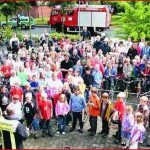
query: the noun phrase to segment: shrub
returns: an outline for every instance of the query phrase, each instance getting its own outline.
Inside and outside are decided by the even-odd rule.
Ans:
[[[67,37],[72,41],[76,41],[80,40],[80,35],[76,35],[66,34],[53,32],[49,34],[51,35],[50,36],[53,38],[56,36],[59,40],[63,37]]]
[[[2,39],[8,41],[11,39],[14,32],[16,33],[18,38],[19,38],[20,42],[21,40],[22,42],[24,37],[20,29],[16,29],[16,31],[13,30],[11,26],[6,26],[5,29],[3,28],[0,29],[0,32],[2,36]]]

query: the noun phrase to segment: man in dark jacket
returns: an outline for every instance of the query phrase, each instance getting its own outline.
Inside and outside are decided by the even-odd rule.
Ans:
[[[92,39],[91,38],[91,34],[87,29],[87,27],[84,27],[82,33],[81,31],[81,36],[83,41],[88,40]]]
[[[70,59],[73,63],[74,66],[80,58],[78,54],[78,52],[76,48],[75,50],[74,48],[73,53],[70,58]]]
[[[101,46],[102,52],[103,50],[103,55],[105,55],[110,52],[111,49],[109,45],[108,44],[108,38],[106,38],[105,37],[104,42]]]
[[[73,67],[73,63],[70,59],[69,61],[70,54],[68,53],[67,52],[64,56],[64,60],[62,61],[61,62],[61,70],[63,77],[64,80],[66,76],[68,74],[68,70]]]
[[[103,43],[100,39],[100,38],[99,34],[96,38],[96,40],[93,45],[93,48],[95,48],[97,53],[98,53],[98,50],[102,48],[101,47]]]
[[[9,124],[12,125],[13,130],[15,139],[16,149],[22,149],[23,147],[23,141],[26,140],[26,139],[28,135],[27,131],[26,130],[26,129],[23,124],[22,124],[17,120],[18,119],[13,117],[15,113],[15,110],[14,112],[13,107],[9,107],[9,105],[6,110],[7,115],[3,121],[5,124]],[[12,144],[10,138],[9,139],[10,135],[9,132],[5,131],[3,131],[3,137],[5,149],[10,149],[12,148]],[[0,123],[2,121],[1,119]]]
[[[28,35],[27,35],[24,40],[24,45],[25,45],[27,50],[29,50],[30,47],[33,47],[33,43],[31,39],[30,40]]]

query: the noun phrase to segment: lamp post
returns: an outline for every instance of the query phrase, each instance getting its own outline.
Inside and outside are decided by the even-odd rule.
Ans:
[[[79,16],[78,14],[79,20],[79,34],[80,36],[80,31],[81,33],[80,28],[80,0],[79,1]]]

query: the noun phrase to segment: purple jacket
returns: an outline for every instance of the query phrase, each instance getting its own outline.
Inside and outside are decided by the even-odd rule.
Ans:
[[[70,110],[70,108],[69,104],[60,102],[61,101],[58,101],[55,108],[56,117],[60,116],[58,115],[63,115],[63,116],[67,114]]]
[[[130,114],[125,114],[122,124],[122,131],[125,131],[130,133],[133,128],[134,124],[134,116],[131,112]],[[129,130],[128,131],[128,129],[129,129]]]

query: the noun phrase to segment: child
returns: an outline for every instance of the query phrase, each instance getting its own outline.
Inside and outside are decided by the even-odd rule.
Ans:
[[[131,132],[130,141],[129,149],[138,149],[138,143],[142,140],[144,132],[146,131],[143,124],[143,119],[142,114],[138,112],[136,115],[136,122]]]
[[[144,126],[148,127],[146,126],[148,126],[149,112],[148,102],[148,98],[146,96],[142,96],[140,99],[140,103],[137,107],[137,112],[138,112],[142,113],[143,117],[144,121],[143,119],[144,123]]]
[[[90,136],[94,136],[96,134],[97,126],[97,119],[99,115],[100,111],[99,112],[100,107],[99,109],[100,105],[100,100],[98,96],[97,95],[97,90],[94,86],[91,91],[92,94],[91,95],[89,98],[88,104],[87,104],[88,106],[90,117],[89,121],[90,123],[91,128],[88,130],[90,132]]]
[[[63,86],[62,93],[63,94],[65,94],[68,104],[69,104],[71,93],[71,91],[68,83],[66,81]],[[71,113],[70,111],[67,115],[66,121],[66,125],[69,126],[71,121],[72,121],[72,118]]]
[[[25,119],[27,124],[27,128],[32,131],[32,126],[34,130],[34,137],[37,138],[37,131],[39,126],[38,121],[37,115],[36,112],[37,112],[36,107],[33,103],[32,100],[32,94],[30,93],[26,93],[25,98],[26,101],[24,105],[24,110],[23,108]]]
[[[31,88],[36,92],[38,88],[38,82],[36,78],[36,75],[33,75],[32,80],[30,83]]]
[[[126,105],[126,110],[125,115],[123,119],[122,126],[122,140],[123,140],[121,145],[126,147],[123,148],[130,146],[129,145],[129,141],[131,133],[131,131],[133,128],[134,124],[134,120],[133,109],[131,105],[127,106]]]
[[[44,91],[41,95],[41,101],[39,103],[39,110],[41,118],[42,124],[42,128],[43,132],[42,133],[42,137],[45,137],[46,135],[46,130],[48,130],[48,135],[51,137],[53,137],[50,124],[50,121],[53,115],[53,110],[52,101],[47,99],[47,95]]]
[[[77,119],[79,120],[80,129],[78,131],[79,133],[83,133],[83,127],[82,116],[82,112],[85,108],[86,107],[86,103],[85,99],[81,96],[80,97],[80,93],[81,93],[79,88],[77,85],[74,89],[74,94],[71,95],[69,105],[70,103],[70,107],[73,115],[73,119],[72,128],[71,127],[70,132],[74,131],[76,127]]]
[[[57,118],[58,116],[58,129],[57,133],[61,133],[63,135],[65,134],[66,126],[66,121],[67,115],[70,110],[70,106],[68,104],[65,94],[61,94],[59,98],[59,100],[56,105],[55,111],[56,115]]]

